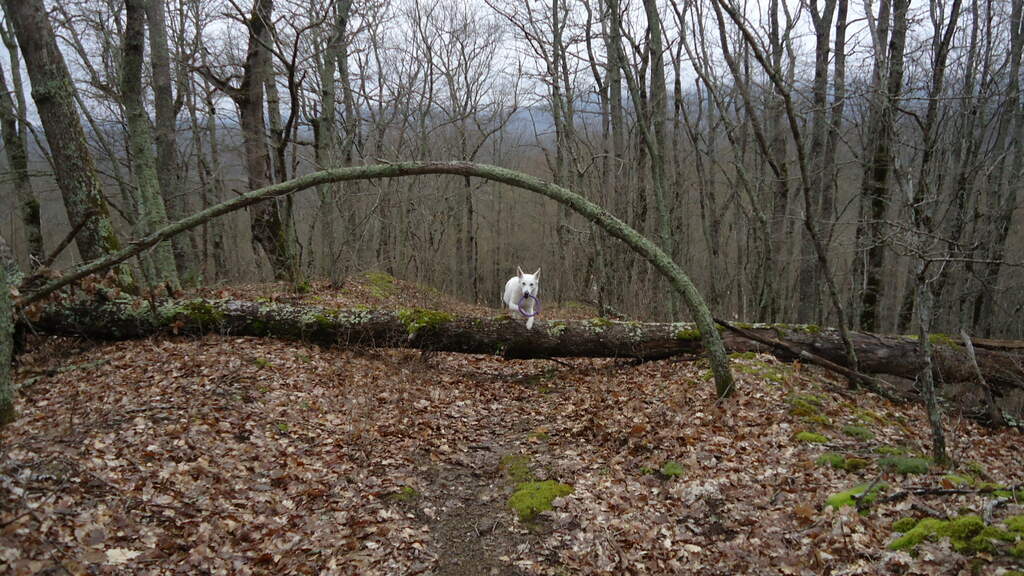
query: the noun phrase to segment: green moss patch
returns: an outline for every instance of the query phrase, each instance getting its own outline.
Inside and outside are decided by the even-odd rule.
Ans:
[[[534,480],[535,478],[530,469],[530,457],[523,454],[508,454],[503,456],[500,462],[500,470],[514,483],[518,484],[528,482]]]
[[[785,382],[785,373],[784,368],[764,362],[756,361],[748,363],[738,363],[734,365],[734,370],[742,373],[749,374],[776,384],[781,384]]]
[[[389,500],[397,502],[409,502],[419,497],[419,492],[411,486],[405,485],[397,492],[386,496]]]
[[[832,421],[829,417],[822,414],[818,414],[810,416],[804,417],[803,420],[808,423],[818,424],[827,427],[832,425]]]
[[[893,532],[904,533],[908,532],[916,526],[920,520],[919,518],[909,517],[905,517],[894,522],[891,527]]]
[[[790,414],[796,416],[807,417],[819,414],[824,401],[815,395],[807,394],[795,394],[787,397],[786,401],[790,406]]]
[[[857,409],[855,413],[855,418],[862,423],[867,425],[884,424],[887,420],[878,413],[871,410],[863,409]]]
[[[678,330],[673,336],[678,340],[700,340],[701,336],[699,330],[695,329],[684,329],[682,330]]]
[[[395,278],[388,273],[377,271],[366,272],[365,277],[369,284],[370,292],[375,296],[379,298],[386,298],[395,293],[397,287]]]
[[[878,464],[885,470],[902,474],[925,474],[929,472],[931,463],[929,459],[900,456],[891,456],[879,459]]]
[[[912,451],[904,447],[894,446],[878,446],[872,450],[877,454],[895,456],[910,454]]]
[[[924,518],[911,525],[907,523],[896,527],[898,523],[893,525],[893,530],[905,533],[887,546],[892,550],[911,551],[923,541],[937,541],[947,537],[955,551],[966,554],[975,554],[981,552],[993,552],[1000,543],[1012,542],[1016,539],[1015,535],[995,526],[986,525],[980,517],[972,514],[946,520],[934,518]]]
[[[875,435],[872,431],[864,427],[855,425],[847,425],[842,427],[842,432],[848,436],[864,441],[868,441],[874,439]]]
[[[1011,517],[1007,518],[1004,522],[1009,530],[1017,533],[1024,537],[1024,515],[1018,515]]]
[[[816,460],[816,464],[852,472],[865,468],[870,462],[865,459],[853,457],[847,457],[841,454],[830,452],[825,452]]]
[[[675,461],[665,461],[659,472],[664,476],[671,478],[681,476],[684,472],[682,465]]]
[[[946,482],[955,487],[972,486],[975,482],[975,479],[957,474],[946,474],[941,478]]]
[[[515,492],[508,499],[508,506],[514,510],[522,521],[528,521],[534,519],[539,513],[552,509],[552,503],[555,498],[567,496],[574,490],[571,486],[552,480],[547,480],[540,482],[523,482],[518,485]]]
[[[801,442],[810,443],[828,443],[829,438],[821,434],[805,431],[800,431],[794,437],[794,439]]]
[[[946,334],[938,333],[932,333],[934,334],[929,334],[928,341],[934,345],[943,345],[947,346],[954,347],[960,344],[950,336]]]
[[[424,328],[434,328],[443,324],[451,321],[454,317],[450,314],[443,312],[418,308],[403,309],[398,312],[399,320],[405,325],[407,330],[410,335],[414,335]]]
[[[562,321],[551,321],[548,325],[547,333],[551,336],[556,338],[560,336],[564,333],[567,328],[567,324]]]
[[[223,323],[224,319],[224,313],[208,302],[204,300],[192,300],[181,305],[181,312],[193,321],[201,325],[218,325]]]
[[[837,509],[846,506],[852,506],[856,507],[860,502],[863,507],[869,506],[877,500],[878,495],[888,489],[888,484],[883,482],[875,484],[868,493],[869,484],[862,484],[847,490],[835,494],[827,499],[826,504]]]

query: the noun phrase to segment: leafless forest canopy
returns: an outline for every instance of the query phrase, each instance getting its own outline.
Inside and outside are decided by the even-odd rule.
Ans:
[[[910,333],[923,310],[933,331],[1024,338],[1024,240],[1018,191],[1024,179],[1024,104],[1020,97],[1024,0],[808,0],[743,4],[734,0],[528,0],[467,2],[455,0],[61,0],[43,3],[6,0],[1,106],[6,172],[0,187],[1,232],[26,273],[40,263],[86,213],[64,170],[92,171],[121,243],[243,192],[323,168],[404,160],[471,160],[516,169],[556,182],[602,205],[669,251],[693,278],[717,315],[749,321],[836,324],[840,313],[853,329]],[[658,319],[683,315],[667,284],[644,262],[565,209],[522,191],[476,180],[435,176],[326,186],[205,224],[133,264],[139,277],[176,284],[286,280],[299,284],[379,270],[474,301],[498,305],[500,288],[517,264],[541,270],[548,301],[585,301],[637,318]],[[53,54],[27,40],[14,21],[49,25],[74,84],[63,92]],[[83,166],[71,130],[50,128],[60,115],[48,108],[63,97],[79,120],[90,166]],[[106,240],[88,225],[58,260],[59,267],[95,257],[82,246]],[[36,4],[45,8],[45,22],[29,13]]]

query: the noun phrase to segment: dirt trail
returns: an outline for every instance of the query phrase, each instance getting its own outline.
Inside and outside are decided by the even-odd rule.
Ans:
[[[542,451],[539,444],[531,445],[529,450],[524,449],[528,435],[538,423],[528,416],[524,418],[520,415],[528,411],[524,403],[537,403],[537,397],[530,395],[521,398],[500,410],[490,411],[478,425],[479,441],[439,463],[426,467],[427,482],[422,491],[421,498],[411,502],[417,516],[429,526],[438,563],[433,573],[438,576],[517,576],[529,573],[512,564],[512,558],[520,557],[552,529],[543,521],[532,523],[528,529],[517,523],[506,502],[513,489],[513,482],[501,468],[501,461],[506,455]],[[465,374],[467,378],[477,381],[494,379],[480,374]]]

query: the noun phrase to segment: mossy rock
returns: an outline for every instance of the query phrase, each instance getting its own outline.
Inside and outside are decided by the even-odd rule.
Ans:
[[[672,478],[683,475],[684,471],[682,465],[675,461],[665,461],[659,472],[667,478]]]
[[[757,357],[757,352],[750,351],[746,352],[734,352],[729,354],[730,359],[743,360],[755,360]]]
[[[873,487],[869,484],[862,484],[847,490],[835,494],[827,499],[826,504],[837,509],[847,506],[857,506],[859,502],[863,508],[871,505],[876,501],[879,494],[888,489],[888,484],[883,482],[878,482]],[[870,492],[867,491],[870,486]]]
[[[539,482],[535,481],[520,483],[513,494],[508,499],[508,506],[514,510],[522,521],[531,521],[540,513],[552,509],[552,503],[555,498],[567,496],[573,492],[573,487],[553,480],[547,480]]]
[[[399,320],[405,325],[407,330],[410,335],[416,335],[421,329],[428,328],[434,328],[451,321],[455,318],[450,314],[444,312],[417,308],[410,309],[403,309],[398,312]]]
[[[794,435],[794,439],[800,442],[811,443],[826,443],[830,440],[828,437],[817,433],[806,431],[801,431]]]
[[[527,455],[521,454],[507,454],[501,458],[500,465],[500,469],[513,483],[518,484],[528,482],[534,480],[535,478],[530,469],[531,458]]]
[[[847,435],[862,441],[868,441],[874,439],[875,435],[872,431],[864,427],[855,425],[847,425],[842,428],[842,432]]]
[[[888,471],[906,475],[917,474],[925,474],[929,472],[931,461],[927,459],[901,456],[891,456],[882,458],[878,462],[879,466]]]

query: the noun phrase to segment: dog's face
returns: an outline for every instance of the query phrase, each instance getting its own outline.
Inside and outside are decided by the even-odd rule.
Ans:
[[[532,296],[536,297],[539,291],[539,278],[540,268],[533,274],[524,274],[521,267],[517,267],[518,277],[521,289],[524,296]]]

